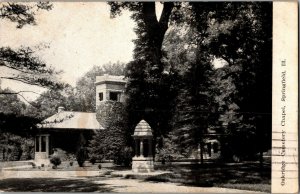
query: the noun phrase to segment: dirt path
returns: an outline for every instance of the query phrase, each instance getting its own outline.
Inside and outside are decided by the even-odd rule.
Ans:
[[[126,179],[119,177],[103,176],[99,177],[99,172],[95,171],[77,172],[59,171],[55,172],[51,171],[3,171],[0,174],[0,191],[18,191],[63,192],[125,192],[129,193],[134,192],[143,192],[164,193],[162,192],[193,193],[254,193],[253,191],[249,191],[214,187],[199,187],[187,186],[174,183],[164,182],[165,183],[145,181],[136,179]]]
[[[110,178],[110,179],[95,181],[94,182],[98,184],[104,184],[109,187],[113,188],[114,193],[115,192],[129,192],[127,193],[136,192],[146,192],[161,193],[166,192],[171,193],[169,192],[186,193],[220,193],[254,193],[256,192],[242,190],[232,189],[213,187],[201,187],[183,186],[178,184],[172,183],[166,182],[168,183],[146,182],[141,180],[131,179],[114,178]]]

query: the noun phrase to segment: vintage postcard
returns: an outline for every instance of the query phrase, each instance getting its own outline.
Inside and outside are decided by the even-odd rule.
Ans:
[[[163,193],[298,193],[298,185],[298,1],[253,1],[243,2],[221,1],[215,2],[173,1],[59,2],[17,2],[0,0],[0,192],[95,192],[116,193],[120,192]]]

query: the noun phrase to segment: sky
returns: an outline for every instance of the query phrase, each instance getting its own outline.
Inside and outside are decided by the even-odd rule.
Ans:
[[[132,58],[134,45],[132,41],[136,36],[133,30],[135,23],[130,18],[130,13],[125,11],[121,16],[111,19],[109,7],[105,2],[90,2],[88,3],[76,2],[54,2],[52,11],[39,10],[36,15],[37,25],[26,25],[21,29],[17,29],[15,23],[2,19],[0,21],[0,45],[15,48],[22,46],[27,46],[36,48],[40,45],[48,45],[36,53],[39,57],[49,65],[58,70],[64,70],[60,77],[63,81],[75,86],[76,80],[82,76],[95,65],[100,66],[109,62],[129,62]],[[25,90],[32,90],[39,93],[46,90],[40,88],[5,80],[1,80],[1,88],[8,87],[16,91]],[[28,100],[32,100],[36,98],[35,94],[26,93],[25,95]],[[6,69],[1,69],[0,75],[11,73]]]
[[[134,31],[135,23],[130,17],[130,12],[124,10],[121,16],[114,18],[110,18],[110,7],[104,2],[90,2],[86,3],[80,2],[52,2],[53,6],[51,11],[39,10],[35,16],[37,25],[26,25],[20,29],[16,29],[16,23],[4,19],[0,19],[0,43],[1,47],[7,46],[16,49],[22,46],[27,46],[33,48],[40,48],[35,54],[49,66],[53,66],[56,70],[62,70],[61,80],[74,86],[76,85],[76,81],[94,66],[101,66],[109,62],[122,62],[126,63],[132,60],[134,45],[132,41],[136,38]],[[1,88],[9,87],[15,91],[32,91],[36,93],[22,93],[27,101],[35,100],[42,92],[46,91],[46,89],[17,82],[1,79]],[[0,67],[0,76],[13,73],[8,68]],[[156,4],[156,13],[159,20],[162,9],[162,6],[158,1]],[[216,64],[222,64],[217,61]]]

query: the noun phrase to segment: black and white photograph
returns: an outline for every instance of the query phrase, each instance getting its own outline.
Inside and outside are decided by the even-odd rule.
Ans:
[[[24,2],[0,1],[0,192],[81,192],[196,193],[273,193],[273,178],[279,181],[277,187],[298,188],[288,180],[298,180],[287,173],[296,169],[292,165],[298,165],[298,155],[288,146],[289,140],[298,144],[297,129],[293,129],[295,139],[291,139],[284,127],[275,133],[273,111],[279,111],[281,116],[278,126],[286,127],[290,122],[289,107],[298,105],[285,104],[274,110],[274,87],[278,88],[278,100],[284,103],[291,99],[290,71],[283,71],[279,74],[274,74],[274,10],[272,1],[222,2],[117,1],[101,2]],[[280,164],[277,176],[272,169],[272,155],[278,156],[273,165]],[[288,59],[280,58],[281,68],[292,65]],[[294,161],[290,163],[284,158],[292,154]],[[274,77],[280,81],[273,84]],[[281,144],[277,148],[274,141]]]

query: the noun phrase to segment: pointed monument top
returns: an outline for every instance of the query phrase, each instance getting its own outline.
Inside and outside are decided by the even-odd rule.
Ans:
[[[137,125],[135,128],[135,130],[133,136],[153,136],[152,133],[151,127],[150,126],[145,120],[141,120]]]

